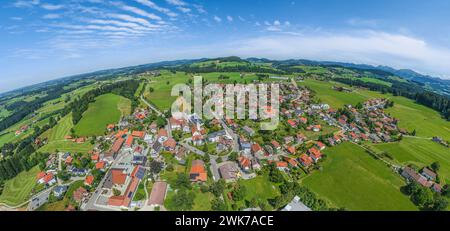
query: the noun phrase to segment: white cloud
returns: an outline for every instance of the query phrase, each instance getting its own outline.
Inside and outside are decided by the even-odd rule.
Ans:
[[[188,13],[191,12],[191,9],[186,7],[177,7],[177,9],[184,13]]]
[[[47,14],[42,17],[44,19],[57,19],[61,17],[61,15],[59,14]]]
[[[238,19],[243,22],[247,21],[244,19],[246,18],[244,18],[240,16],[238,16]]]
[[[214,16],[214,20],[218,22],[221,22],[222,20],[220,17],[216,16]]]
[[[148,0],[134,0],[137,2],[141,4],[149,7],[153,9],[163,13],[169,16],[170,17],[176,17],[177,15],[177,14],[173,12],[169,9],[162,7],[159,6],[153,2]]]
[[[18,0],[12,4],[14,5],[12,6],[19,8],[27,8],[35,6],[40,4],[40,0]]]
[[[234,21],[232,20],[234,19],[230,16],[227,16],[227,20],[230,22]]]
[[[279,20],[275,20],[273,24],[274,26],[278,26],[281,25],[280,21]]]
[[[10,17],[11,20],[17,21],[21,21],[24,19],[21,17]]]
[[[59,10],[65,7],[62,5],[58,5],[45,3],[41,5],[42,8],[48,10]]]
[[[118,7],[123,10],[145,17],[155,20],[162,20],[162,18],[152,13],[149,13],[139,8],[131,6],[126,5],[120,2],[113,2],[112,4]]]
[[[166,0],[166,2],[172,5],[180,6],[184,6],[187,5],[184,1],[180,0]]]
[[[240,41],[236,43],[230,44],[230,52],[232,49],[233,55],[248,56],[246,57],[255,56],[280,59],[297,58],[305,58],[310,59],[362,63],[376,65],[385,65],[392,66],[396,68],[408,68],[421,72],[442,76],[449,76],[450,70],[450,50],[431,46],[425,41],[420,39],[399,34],[393,34],[377,31],[352,31],[348,33],[305,33],[308,35],[280,35],[259,37]]]
[[[157,25],[151,24],[148,20],[141,18],[139,18],[124,14],[118,14],[110,13],[112,14],[107,14],[108,17],[122,20],[124,21],[138,23],[145,26],[150,27],[154,27]]]
[[[202,5],[194,4],[193,6],[199,13],[206,14],[207,12]]]

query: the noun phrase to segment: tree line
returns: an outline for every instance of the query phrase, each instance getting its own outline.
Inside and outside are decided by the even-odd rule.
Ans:
[[[92,90],[86,93],[81,97],[77,98],[67,105],[63,110],[63,116],[71,112],[72,112],[72,116],[73,124],[77,124],[81,119],[84,112],[88,109],[89,103],[94,102],[96,97],[108,93],[113,93],[122,96],[131,100],[132,102],[132,110],[138,105],[138,100],[136,96],[135,98],[135,93],[138,88],[140,84],[138,80],[126,80],[124,81],[117,82],[110,84],[104,85],[98,88]]]

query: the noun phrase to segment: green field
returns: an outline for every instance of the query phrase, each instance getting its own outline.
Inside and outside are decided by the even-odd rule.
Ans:
[[[124,98],[120,96],[112,94],[106,94],[100,96],[96,98],[95,102],[89,104],[88,110],[84,113],[82,118],[74,128],[76,134],[80,136],[86,136],[103,135],[105,131],[108,124],[114,123],[114,124],[118,122],[122,114],[125,114],[130,112],[129,108],[131,104],[130,100]]]
[[[403,138],[402,142],[394,143],[390,143],[374,145],[375,148],[380,150],[385,151],[396,160],[404,165],[409,164],[413,164],[420,168],[427,166],[436,161],[440,162],[440,168],[439,175],[442,175],[441,179],[448,183],[450,180],[450,160],[449,156],[450,152],[449,148],[447,148],[430,140],[423,139],[417,138]]]
[[[400,192],[400,187],[406,184],[400,177],[380,161],[374,159],[361,148],[351,143],[344,143],[335,147],[326,149],[327,158],[322,165],[324,169],[315,172],[303,179],[302,183],[319,195],[337,207],[344,207],[350,210],[418,210],[407,197]]]
[[[310,88],[316,92],[316,96],[322,100],[322,102],[329,104],[333,108],[337,109],[342,107],[345,105],[350,104],[354,105],[358,103],[358,102],[362,102],[368,99],[367,95],[362,95],[355,92],[340,92],[332,89],[333,86],[338,86],[349,87],[343,84],[332,82],[327,82],[310,79],[308,79],[303,82],[298,83],[299,86],[306,86]]]
[[[158,108],[161,110],[169,110],[176,97],[171,97],[171,91],[173,86],[180,83],[186,83],[190,77],[183,72],[178,72],[175,74],[166,71],[162,71],[160,76],[156,77],[152,77],[149,82],[148,86],[154,89],[154,92],[146,92],[145,95],[146,99],[148,100]]]
[[[274,198],[279,195],[278,187],[273,183],[269,181],[268,177],[266,176],[258,176],[254,178],[249,180],[240,180],[239,183],[240,185],[245,186],[247,192],[245,198],[245,199],[250,201],[254,198],[258,199],[259,200],[265,200]]]
[[[30,196],[32,190],[36,184],[36,176],[40,170],[38,166],[36,166],[28,171],[24,171],[20,173],[15,177],[5,182],[4,190],[0,196],[0,203],[5,203],[11,206],[19,205],[27,200]]]
[[[387,109],[387,110],[391,115],[400,120],[399,125],[402,128],[408,129],[408,131],[416,130],[416,136],[430,138],[434,136],[440,136],[446,140],[450,140],[450,121],[447,121],[441,118],[440,114],[436,111],[432,109],[422,105],[420,105],[409,99],[402,97],[391,97],[389,98],[395,102],[394,107]]]
[[[42,137],[46,137],[51,141],[57,141],[64,140],[65,135],[70,135],[70,131],[73,126],[72,118],[72,114],[70,113],[64,117],[59,120],[57,125],[42,134]]]
[[[392,86],[392,83],[381,80],[376,78],[364,77],[362,78],[357,78],[360,80],[364,82],[369,82],[383,85],[388,86]]]
[[[59,141],[50,141],[45,145],[38,149],[39,152],[45,152],[52,153],[57,151],[66,152],[86,153],[92,149],[94,145],[92,145],[88,140],[84,143],[80,144],[70,141],[61,140]]]

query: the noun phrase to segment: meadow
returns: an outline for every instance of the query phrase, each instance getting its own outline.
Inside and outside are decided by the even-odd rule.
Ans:
[[[4,190],[0,196],[0,203],[5,203],[11,206],[18,205],[28,200],[33,189],[36,184],[36,176],[40,170],[37,165],[28,171],[24,171],[20,173],[15,177],[5,182]]]
[[[114,124],[118,122],[122,115],[130,114],[131,101],[123,97],[113,94],[106,94],[100,96],[96,98],[95,102],[89,104],[88,110],[84,112],[81,120],[74,127],[75,133],[80,136],[93,136],[100,135],[104,134],[107,125],[112,123]]]
[[[441,179],[448,183],[450,180],[450,169],[449,148],[447,148],[430,140],[411,137],[412,138],[403,138],[401,142],[372,145],[378,150],[387,152],[391,156],[397,161],[403,165],[412,164],[420,168],[427,166],[436,161],[440,162],[440,169],[438,173],[441,175]]]
[[[373,210],[377,211],[382,210],[418,210],[407,197],[400,192],[400,187],[406,184],[402,179],[382,162],[374,159],[361,148],[351,143],[344,143],[335,147],[329,148],[323,152],[328,155],[322,164],[322,169],[314,172],[310,175],[304,178],[301,183],[309,188],[323,198],[332,203],[333,206],[340,207],[344,207],[350,210]]]

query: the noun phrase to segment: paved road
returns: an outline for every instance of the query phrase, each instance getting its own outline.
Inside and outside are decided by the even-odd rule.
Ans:
[[[220,178],[220,176],[217,163],[216,159],[219,157],[216,156],[211,156],[210,161],[210,169],[213,175],[213,179],[214,181],[218,181]]]
[[[142,94],[141,96],[141,100],[149,107],[154,111],[160,116],[164,116],[165,115],[154,106],[147,101],[146,100],[143,96]],[[168,132],[169,139],[170,138],[172,138],[172,132],[170,122],[166,117],[167,124],[166,129]]]
[[[35,210],[47,202],[51,193],[53,189],[56,185],[55,185],[33,196],[29,201],[30,202],[28,205],[27,210],[29,211],[33,211]]]
[[[142,94],[141,96],[141,100],[149,107],[154,111],[160,116],[164,114],[155,107],[147,101],[145,99]]]
[[[204,156],[205,154],[204,152],[188,144],[181,142],[179,142],[180,145],[184,147],[191,152],[195,153],[199,155]]]
[[[109,209],[103,206],[98,206],[95,204],[101,194],[103,187],[104,184],[108,177],[110,169],[109,169],[98,185],[96,189],[89,199],[87,203],[83,205],[81,209],[85,211],[91,210],[104,211],[116,211],[113,209]],[[121,152],[122,155],[119,155],[113,162],[111,166],[113,166],[121,160],[124,156]]]

